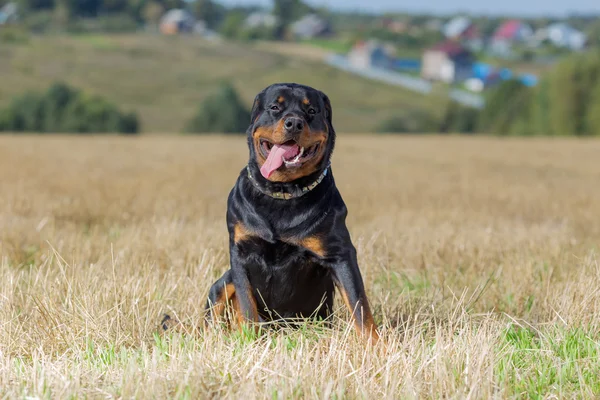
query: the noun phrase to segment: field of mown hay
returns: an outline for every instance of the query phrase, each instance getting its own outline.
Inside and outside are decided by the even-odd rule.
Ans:
[[[0,136],[0,398],[70,398],[359,398],[590,398],[600,396],[600,268],[598,258],[600,235],[600,141],[558,139],[507,139],[460,137],[339,136],[333,163],[334,176],[349,208],[348,223],[384,343],[368,347],[354,334],[341,303],[332,328],[309,322],[300,329],[254,335],[215,328],[198,337],[175,334],[164,338],[156,334],[162,312],[169,312],[190,323],[199,323],[209,285],[228,267],[227,236],[224,220],[226,196],[248,156],[243,137],[81,137]]]

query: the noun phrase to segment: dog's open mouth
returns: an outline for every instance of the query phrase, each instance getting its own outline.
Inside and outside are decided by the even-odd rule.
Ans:
[[[311,159],[317,153],[320,143],[317,143],[307,148],[299,146],[295,141],[291,140],[281,144],[275,144],[265,139],[260,139],[260,151],[266,160],[261,169],[261,173],[265,178],[269,178],[272,173],[283,165],[287,168],[296,168],[301,166],[307,161]]]

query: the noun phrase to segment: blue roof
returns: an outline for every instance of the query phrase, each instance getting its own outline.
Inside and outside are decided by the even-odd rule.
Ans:
[[[473,76],[475,77],[483,80],[493,73],[494,68],[491,65],[483,63],[476,63],[474,64],[473,65]]]
[[[538,81],[538,77],[532,74],[524,74],[520,76],[519,80],[525,85],[529,87],[532,87],[537,85]]]
[[[513,75],[512,71],[510,69],[506,68],[502,68],[499,72],[500,76],[503,80],[507,80],[511,78]]]

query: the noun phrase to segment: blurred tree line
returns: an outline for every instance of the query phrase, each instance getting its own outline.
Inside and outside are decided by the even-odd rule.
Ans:
[[[20,132],[85,133],[120,133],[131,134],[138,133],[140,128],[138,119],[136,114],[123,112],[117,106],[98,96],[92,96],[59,82],[54,84],[44,93],[29,92],[13,99],[7,107],[0,110],[0,131]]]
[[[227,13],[227,9],[221,4],[211,0],[196,0],[190,3],[183,0],[17,0],[23,12],[25,25],[34,31],[41,32],[54,29],[59,29],[71,31],[80,31],[88,29],[94,29],[107,32],[124,31],[133,31],[145,24],[157,24],[161,17],[167,10],[177,8],[185,8],[194,14],[196,18],[204,20],[209,28],[215,28],[223,21]]]
[[[43,32],[51,30],[65,30],[73,32],[92,30],[107,32],[118,32],[133,31],[146,24],[156,26],[164,13],[170,9],[181,8],[190,11],[197,19],[205,22],[208,28],[220,31],[225,37],[240,39],[286,39],[288,25],[310,12],[320,11],[309,6],[301,0],[274,0],[272,13],[277,19],[277,23],[272,26],[247,27],[244,22],[248,15],[261,9],[255,6],[236,6],[229,8],[214,0],[195,0],[191,1],[179,0],[17,0],[24,15],[24,25],[34,32]]]
[[[491,91],[486,101],[486,106],[479,116],[478,127],[480,131],[504,135],[536,135],[585,136],[600,135],[600,51],[569,55],[544,76],[536,87],[529,88],[516,81],[509,81]]]

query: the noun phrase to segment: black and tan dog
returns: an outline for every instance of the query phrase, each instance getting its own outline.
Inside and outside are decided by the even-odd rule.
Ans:
[[[249,324],[267,321],[313,316],[326,318],[332,311],[335,290],[337,286],[359,332],[367,337],[378,338],[357,261],[356,251],[345,223],[347,208],[335,184],[330,164],[335,141],[330,101],[324,93],[304,85],[283,83],[270,86],[256,96],[247,135],[250,155],[248,165],[241,172],[228,198],[227,215],[231,268],[210,288],[207,309],[214,319],[223,314],[227,303],[232,304],[239,322]]]

